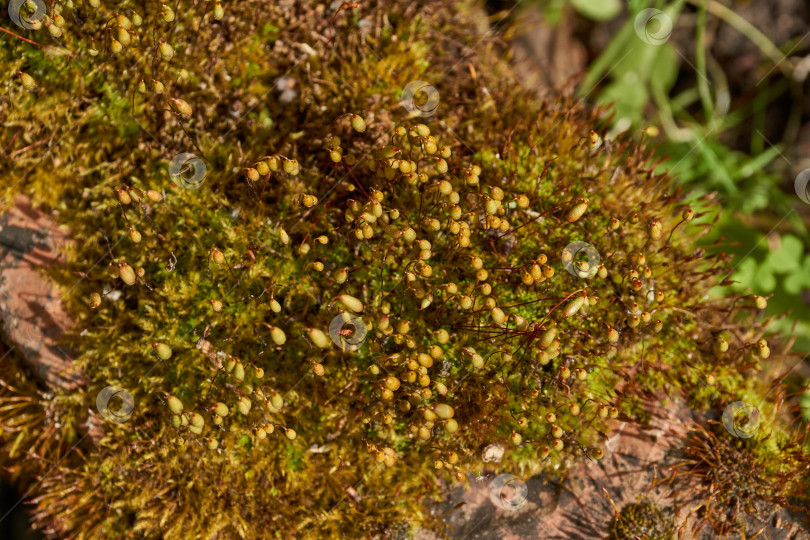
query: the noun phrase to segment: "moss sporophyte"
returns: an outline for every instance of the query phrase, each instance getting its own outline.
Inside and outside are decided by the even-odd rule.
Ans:
[[[3,459],[31,491],[34,522],[52,535],[69,538],[117,538],[129,535],[172,538],[289,538],[381,537],[400,527],[442,528],[429,502],[482,465],[482,449],[495,442],[505,446],[504,460],[489,465],[525,477],[603,458],[614,421],[639,421],[642,401],[657,393],[688,395],[695,410],[714,411],[742,391],[773,405],[781,394],[756,373],[780,362],[788,352],[765,335],[763,296],[709,297],[728,269],[728,258],[696,248],[718,209],[708,198],[687,201],[668,176],[658,175],[641,133],[606,137],[610,110],[586,105],[564,90],[538,99],[519,85],[490,37],[471,33],[473,6],[440,1],[345,3],[336,9],[320,2],[139,4],[56,0],[42,20],[43,28],[0,43],[10,94],[1,105],[6,153],[31,145],[0,173],[5,201],[21,190],[55,211],[72,232],[66,264],[52,271],[77,322],[65,340],[91,383],[78,389],[41,389],[16,359],[0,367]],[[106,422],[92,406],[100,390],[114,384],[130,392],[135,406],[126,422]],[[428,80],[440,98],[430,115],[401,105],[402,88],[410,81]],[[786,452],[790,423],[774,412],[765,431]],[[640,514],[658,511],[641,505],[614,523],[612,535],[633,530]],[[597,260],[563,257],[571,242],[587,243],[599,255]],[[40,42],[55,42],[73,56],[44,55]],[[58,165],[25,175],[47,153]],[[800,484],[787,484],[790,496],[801,496]],[[13,138],[14,126],[26,126],[26,137]],[[704,391],[710,376],[719,393]]]

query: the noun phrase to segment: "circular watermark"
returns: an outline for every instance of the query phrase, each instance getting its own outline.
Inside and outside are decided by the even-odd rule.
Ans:
[[[667,42],[672,34],[673,24],[672,19],[663,11],[653,8],[648,8],[639,12],[634,19],[634,27],[636,35],[643,41],[651,45],[661,45]]]
[[[808,189],[808,184],[810,184],[810,168],[801,171],[797,176],[794,182],[794,187],[797,195],[805,204],[810,204],[810,192]]]
[[[333,342],[344,351],[356,351],[365,339],[367,334],[367,327],[361,318],[345,312],[342,312],[333,318],[329,326],[329,335]]]
[[[521,479],[514,475],[510,474],[501,474],[494,478],[489,487],[489,497],[493,504],[502,509],[510,511],[517,511],[526,504],[528,493],[528,489],[525,483]]]
[[[17,26],[26,29],[37,29],[41,26],[39,24],[45,19],[47,10],[43,0],[11,0],[8,5],[8,12],[11,19]],[[23,8],[31,14],[24,17]]]
[[[757,408],[750,404],[740,401],[735,401],[727,406],[724,410],[722,416],[722,423],[727,431],[735,437],[744,438],[749,438],[753,436],[759,427],[760,421],[760,414]]]
[[[590,279],[597,273],[600,262],[600,257],[598,252],[592,245],[585,242],[578,241],[568,244],[562,252],[562,263],[565,269],[573,276],[585,279]]]
[[[124,423],[129,419],[134,409],[134,401],[133,397],[128,391],[117,385],[112,385],[106,387],[99,392],[96,399],[96,407],[100,414],[107,420],[119,423]],[[113,408],[110,403],[116,398],[121,399],[121,405]],[[114,400],[113,405],[118,405]]]
[[[207,167],[202,159],[191,153],[184,152],[174,157],[169,164],[168,170],[170,177],[173,181],[177,182],[184,188],[190,190],[195,190],[200,188],[204,182],[207,172]]]
[[[400,103],[408,112],[421,117],[428,117],[433,115],[437,110],[439,103],[439,94],[435,87],[424,81],[413,81],[406,85],[401,94]]]

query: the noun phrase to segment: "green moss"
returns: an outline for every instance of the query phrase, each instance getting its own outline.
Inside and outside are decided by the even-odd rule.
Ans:
[[[751,346],[763,328],[749,298],[706,299],[721,277],[723,264],[693,250],[706,226],[681,216],[689,208],[666,177],[654,175],[644,146],[630,139],[601,141],[609,110],[588,107],[563,92],[538,100],[514,83],[507,62],[469,31],[472,8],[443,4],[381,3],[330,15],[303,1],[290,8],[246,3],[226,7],[227,25],[191,7],[169,35],[177,55],[166,65],[146,47],[52,64],[63,70],[56,77],[27,45],[3,41],[4,75],[11,81],[18,68],[36,72],[40,90],[33,96],[17,88],[3,136],[10,141],[17,126],[28,126],[31,141],[60,137],[57,145],[27,149],[25,140],[10,145],[21,156],[3,173],[2,194],[7,201],[19,190],[55,210],[72,231],[66,265],[50,270],[78,323],[67,340],[91,383],[82,388],[43,396],[26,383],[3,398],[30,395],[23,417],[58,419],[60,444],[42,443],[42,423],[1,437],[10,459],[23,447],[36,449],[24,472],[37,486],[39,524],[81,537],[116,536],[125,517],[132,531],[162,535],[252,537],[272,527],[283,537],[375,536],[402,526],[438,526],[423,502],[481,465],[481,449],[496,441],[508,448],[501,469],[529,473],[586,460],[613,424],[598,412],[606,407],[643,423],[651,394],[683,392],[702,410],[712,405],[714,389],[700,386],[704,374],[713,372],[724,392],[741,395],[747,382],[733,374],[755,359]],[[97,443],[69,453],[102,388],[114,384],[131,391],[137,406],[127,423],[101,422]],[[364,305],[357,312],[368,332],[356,351],[339,349],[327,336],[334,318],[349,314],[339,296],[348,294]],[[608,275],[585,280],[568,273],[560,262],[564,248],[574,240],[594,244]],[[432,82],[441,99],[433,117],[414,117],[399,103],[403,87],[416,78]],[[166,172],[172,158],[187,151],[203,159],[208,173],[197,190]],[[64,45],[78,51],[106,39],[97,18],[66,36]],[[186,423],[194,412],[206,420],[200,434],[173,424],[166,395],[182,399]],[[563,431],[563,448],[540,460],[537,452],[554,441],[545,415],[554,412]],[[732,326],[736,354],[714,354],[711,339]],[[272,162],[297,163],[298,172],[273,171],[251,181],[250,171]],[[125,262],[144,276],[130,286],[108,272]],[[282,75],[295,80],[293,99],[281,104],[276,82]],[[164,96],[135,91],[141,78],[162,80]],[[173,113],[167,97],[183,99],[194,109],[189,119]],[[458,428],[430,414],[439,405],[451,405]],[[63,484],[47,481],[51,463],[61,462],[68,478]],[[154,340],[170,345],[174,355],[160,362],[151,348]],[[46,157],[60,161],[27,179],[25,171]],[[166,28],[155,11],[147,12],[144,27]],[[340,137],[341,160],[334,162],[328,135]],[[541,347],[540,336],[555,321],[557,338]],[[217,401],[227,404],[231,414],[220,419],[210,409]],[[104,464],[104,498],[95,494],[99,465]],[[123,190],[142,202],[120,203],[113,190]],[[87,307],[93,292],[104,295],[98,309]],[[753,395],[767,394],[761,382],[745,387]],[[61,508],[74,505],[76,517],[60,518]],[[141,232],[141,243],[130,240],[130,226]],[[273,341],[274,328],[284,331],[285,343]],[[565,316],[573,301],[588,304]],[[145,190],[158,190],[161,200],[146,197]],[[473,46],[479,55],[458,61]],[[787,431],[774,417],[773,430]],[[196,511],[177,515],[179,505]]]
[[[640,538],[651,540],[667,540],[674,538],[675,524],[674,514],[670,508],[662,508],[656,503],[646,499],[639,502],[625,505],[618,516],[613,520],[610,530],[610,539],[615,540],[626,540]]]

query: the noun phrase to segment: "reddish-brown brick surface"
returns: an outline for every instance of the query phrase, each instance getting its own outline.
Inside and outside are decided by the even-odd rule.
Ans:
[[[60,336],[72,323],[70,317],[63,307],[58,289],[40,272],[44,267],[61,262],[64,258],[60,251],[66,239],[65,233],[53,219],[32,206],[28,197],[19,196],[13,207],[0,210],[0,318],[0,327],[7,340],[22,356],[38,377],[50,386],[68,388],[83,384],[84,378],[72,361],[71,353],[57,343]]]

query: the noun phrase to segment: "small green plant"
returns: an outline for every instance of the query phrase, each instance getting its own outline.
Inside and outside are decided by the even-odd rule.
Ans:
[[[646,539],[644,540],[668,540],[674,537],[675,521],[672,508],[663,508],[653,501],[643,498],[637,502],[625,505],[612,522],[610,530],[610,539],[615,540]]]

